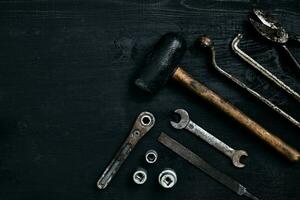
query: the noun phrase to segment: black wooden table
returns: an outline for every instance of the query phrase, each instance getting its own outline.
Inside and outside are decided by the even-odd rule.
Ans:
[[[289,32],[300,33],[300,1],[277,1],[233,0],[229,1],[155,0],[140,1],[136,0],[121,1],[113,0],[42,1],[38,0],[33,2],[21,1],[0,1],[0,171],[0,200],[62,199],[109,200],[132,199],[172,199],[207,200],[242,199],[198,170],[158,143],[157,138],[162,130],[187,146],[214,166],[242,183],[254,194],[263,199],[280,200],[284,199],[295,200],[300,198],[299,182],[300,176],[299,164],[291,164],[238,124],[213,107],[174,83],[170,83],[152,98],[146,98],[132,83],[136,70],[140,67],[144,55],[148,48],[166,32],[175,31],[184,35],[190,47],[181,63],[187,71],[295,148],[300,149],[298,129],[254,98],[224,78],[211,68],[207,51],[194,49],[193,44],[199,35],[207,34],[215,41],[218,64],[261,93],[295,117],[300,119],[299,104],[250,67],[233,53],[229,45],[237,33],[242,32],[246,34],[241,43],[241,48],[299,92],[300,80],[285,56],[273,45],[259,38],[246,21],[249,11],[256,6],[271,11],[284,25]],[[151,112],[156,116],[157,122],[154,128],[138,145],[107,189],[100,192],[95,185],[97,180],[127,135],[137,115],[146,110]],[[248,150],[249,156],[244,169],[235,169],[228,159],[210,146],[187,132],[174,130],[169,124],[171,114],[177,107],[188,110],[194,121],[233,147]],[[157,184],[157,175],[165,167],[175,168],[178,176],[177,186],[170,190],[164,190]],[[131,178],[133,171],[138,167],[145,167],[150,175],[146,185],[138,186],[133,183]],[[150,148],[156,149],[160,155],[157,164],[149,166],[144,163],[143,155]],[[291,45],[291,49],[300,60],[300,46]]]

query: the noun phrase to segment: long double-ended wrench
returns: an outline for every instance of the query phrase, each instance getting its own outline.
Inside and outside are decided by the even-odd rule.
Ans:
[[[191,132],[205,141],[223,153],[231,159],[234,166],[240,168],[244,167],[245,165],[239,161],[242,156],[248,156],[247,152],[243,150],[236,150],[232,148],[214,136],[192,121],[190,119],[187,111],[183,109],[178,109],[174,111],[176,112],[175,113],[179,114],[181,118],[179,122],[178,123],[171,120],[171,124],[174,128],[179,129],[185,129]]]
[[[124,142],[119,150],[113,159],[107,167],[100,178],[97,183],[97,187],[100,189],[104,189],[110,182],[121,166],[127,158],[132,150],[136,145],[141,138],[154,126],[155,120],[154,115],[149,112],[142,112],[137,118],[128,137],[127,138]]]
[[[202,36],[200,39],[200,43],[202,47],[207,48],[210,50],[212,66],[216,69],[216,71],[220,73],[239,86],[247,91],[275,111],[284,117],[299,128],[300,128],[300,123],[294,118],[273,103],[271,101],[264,97],[260,94],[249,87],[244,83],[227,72],[220,67],[218,65],[215,58],[216,54],[213,42],[208,36]]]
[[[240,57],[254,68],[257,70],[266,77],[272,81],[278,86],[284,90],[289,94],[295,99],[299,102],[300,102],[300,97],[299,93],[298,93],[291,88],[278,78],[265,68],[248,55],[239,48],[238,45],[243,36],[242,34],[238,34],[233,40],[231,45],[234,52]]]

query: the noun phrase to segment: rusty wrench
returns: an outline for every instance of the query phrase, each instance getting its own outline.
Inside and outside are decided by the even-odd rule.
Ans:
[[[103,189],[107,187],[107,186],[118,171],[119,170],[121,166],[127,158],[132,150],[141,138],[154,126],[155,120],[154,116],[149,112],[142,112],[137,118],[132,128],[129,135],[113,159],[107,167],[100,178],[97,183],[97,187],[100,189]]]
[[[240,87],[244,89],[254,96],[260,100],[272,109],[287,119],[299,128],[300,128],[300,124],[297,120],[281,109],[266,98],[261,95],[257,92],[248,87],[247,85],[236,78],[221,68],[217,65],[215,57],[216,57],[216,54],[213,42],[209,37],[205,36],[204,36],[200,38],[201,45],[205,48],[209,48],[211,55],[211,59],[213,67],[220,73],[225,76],[233,82],[240,86]]]
[[[214,136],[192,121],[190,119],[187,111],[183,109],[179,109],[175,110],[175,113],[179,114],[181,118],[179,122],[177,123],[171,120],[171,124],[174,128],[179,129],[185,129],[191,132],[211,145],[223,153],[227,156],[231,158],[232,162],[235,167],[241,168],[245,166],[244,164],[240,162],[240,158],[243,156],[248,156],[247,152],[243,150],[236,150],[232,148]]]
[[[239,34],[233,39],[232,44],[232,48],[235,53],[245,61],[249,64],[256,69],[266,77],[272,81],[288,93],[299,102],[300,102],[300,95],[279,79],[269,71],[262,66],[252,58],[241,50],[238,46],[239,43],[243,36],[242,34]]]

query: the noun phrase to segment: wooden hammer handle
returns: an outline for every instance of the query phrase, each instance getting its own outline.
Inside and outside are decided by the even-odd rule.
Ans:
[[[268,144],[275,149],[284,156],[291,161],[298,161],[300,157],[300,153],[296,150],[287,144],[279,138],[273,135],[234,106],[228,102],[221,98],[221,97],[201,83],[195,80],[186,72],[182,68],[178,67],[174,73],[173,78],[190,90],[196,93],[196,94],[220,109],[228,115],[233,118],[241,124],[263,140]]]

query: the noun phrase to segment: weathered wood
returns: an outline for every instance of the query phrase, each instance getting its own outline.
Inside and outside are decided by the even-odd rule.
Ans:
[[[171,31],[181,32],[187,40],[190,48],[181,63],[185,70],[272,132],[292,146],[299,150],[299,130],[253,98],[216,73],[211,67],[207,52],[192,49],[193,42],[202,34],[208,34],[214,41],[219,65],[250,85],[296,118],[300,118],[299,105],[233,54],[229,47],[230,42],[239,31],[245,33],[245,38],[241,43],[241,48],[299,92],[299,79],[292,70],[287,61],[276,48],[264,40],[258,38],[255,32],[248,25],[246,18],[251,8],[256,7],[272,11],[280,20],[289,32],[300,33],[300,5],[298,0],[227,0],[146,0],[99,0],[19,1],[0,1],[0,188],[0,199],[8,200],[23,199],[65,199],[111,200],[128,199],[134,200],[149,199],[183,199],[196,200],[227,199],[240,200],[240,198],[192,168],[156,142],[159,132],[165,131],[205,159],[214,166],[240,181],[262,199],[283,200],[281,199],[298,200],[300,195],[299,185],[300,173],[299,166],[289,164],[256,138],[207,103],[194,96],[172,83],[163,89],[154,97],[150,99],[141,94],[133,85],[134,76],[146,52],[161,35]],[[247,168],[238,171],[221,155],[206,144],[170,127],[170,112],[177,108],[184,108],[205,128],[230,145],[248,150]],[[137,148],[107,190],[102,192],[98,191],[95,184],[101,173],[127,135],[137,114],[146,110],[153,112],[158,122]],[[131,182],[131,174],[137,166],[144,165],[142,159],[148,148],[155,148],[159,154],[159,159],[156,165],[151,168],[151,175],[145,186],[137,187]],[[178,175],[178,182],[173,191],[162,191],[157,185],[156,175],[165,167],[173,167]],[[300,48],[293,44],[291,49],[300,59]]]

